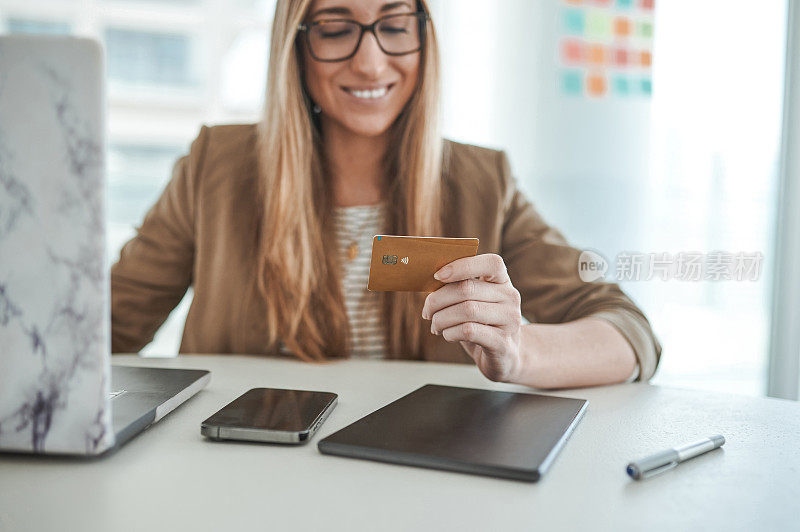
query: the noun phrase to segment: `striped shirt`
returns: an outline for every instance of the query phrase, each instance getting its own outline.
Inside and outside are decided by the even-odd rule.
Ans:
[[[371,256],[372,240],[374,235],[385,233],[387,212],[386,203],[382,202],[374,205],[364,205],[345,207],[334,207],[334,219],[337,250],[342,268],[342,288],[346,311],[348,317],[351,337],[351,358],[383,358],[385,347],[385,326],[381,318],[379,293],[367,291]],[[354,243],[358,252],[354,258],[350,258],[350,248]],[[281,343],[281,352],[287,354],[291,352]]]
[[[375,205],[340,207],[334,207],[334,218],[340,261],[343,267],[342,287],[346,310],[350,325],[351,341],[351,356],[362,358],[384,358],[385,329],[380,310],[379,293],[367,291],[371,257],[373,235],[385,233],[386,203],[380,203]],[[354,242],[357,247],[357,255],[350,259],[350,249]]]

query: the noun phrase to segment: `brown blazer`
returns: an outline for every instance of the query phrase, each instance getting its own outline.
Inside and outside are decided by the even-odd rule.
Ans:
[[[280,355],[278,345],[267,345],[263,306],[255,284],[255,256],[252,243],[256,204],[256,126],[250,124],[203,127],[187,155],[176,161],[172,178],[145,218],[135,237],[126,243],[111,271],[112,352],[137,352],[152,340],[156,331],[192,285],[194,297],[186,319],[180,353],[238,353]],[[651,378],[662,352],[645,316],[615,284],[581,282],[577,271],[579,250],[571,247],[557,230],[546,224],[517,187],[504,152],[444,140],[445,236],[480,238],[479,253],[497,253],[504,258],[512,282],[522,295],[521,312],[530,322],[560,323],[591,315],[607,319],[621,331],[633,347],[639,361],[640,379]],[[421,358],[434,361],[473,362],[458,343],[447,343],[440,335],[427,335]],[[420,317],[420,326],[429,331],[429,323]]]

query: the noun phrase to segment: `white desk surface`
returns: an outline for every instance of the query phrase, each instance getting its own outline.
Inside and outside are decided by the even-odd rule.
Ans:
[[[553,394],[589,399],[588,411],[546,475],[536,484],[324,455],[317,450],[316,441],[426,383],[520,391],[532,389],[487,381],[474,366],[413,362],[351,360],[320,365],[270,358],[198,355],[167,359],[145,359],[134,356],[114,356],[114,364],[210,369],[213,377],[207,388],[109,457],[91,461],[0,455],[0,531],[44,530],[286,530],[290,528],[341,530],[605,530],[800,530],[800,405],[796,402],[692,391],[639,384],[557,391]],[[200,435],[200,422],[250,387],[280,387],[338,392],[340,402],[314,438],[304,446],[209,442]],[[646,481],[634,482],[623,471],[631,459],[719,432],[728,439],[723,448],[701,456]]]

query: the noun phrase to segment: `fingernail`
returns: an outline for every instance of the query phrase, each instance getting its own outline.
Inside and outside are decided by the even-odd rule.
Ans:
[[[422,318],[427,320],[428,318],[426,311],[423,308],[422,314]]]
[[[445,266],[440,270],[435,273],[434,276],[437,280],[444,280],[450,277],[452,269],[450,266]]]

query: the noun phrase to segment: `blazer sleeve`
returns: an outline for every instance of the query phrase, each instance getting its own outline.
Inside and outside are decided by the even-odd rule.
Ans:
[[[606,320],[619,330],[633,348],[638,362],[638,380],[647,380],[652,377],[660,360],[661,347],[645,315],[615,283],[581,281],[578,272],[580,250],[571,246],[559,231],[545,222],[522,192],[518,188],[516,179],[512,176],[506,154],[500,150],[497,162],[504,194],[501,252],[513,284],[521,293],[521,313],[532,323],[563,323],[590,316]]]
[[[111,268],[111,329],[112,353],[125,352],[137,352],[152,340],[157,330],[181,300],[191,284],[194,261],[195,222],[195,206],[198,178],[207,140],[207,127],[204,126],[192,144],[189,153],[175,163],[172,176],[159,198],[147,213],[135,236],[122,247],[119,259]]]

